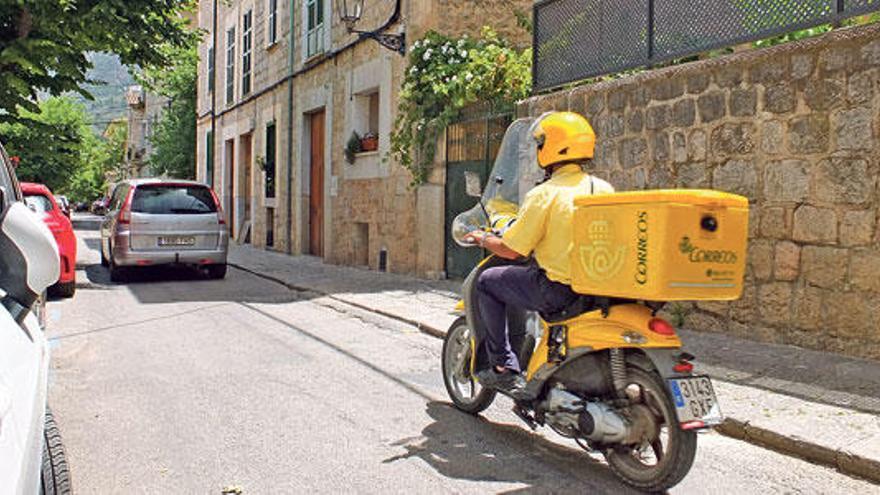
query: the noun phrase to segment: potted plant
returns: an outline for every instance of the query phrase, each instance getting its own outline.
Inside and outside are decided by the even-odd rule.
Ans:
[[[356,158],[356,154],[363,151],[362,146],[362,140],[356,131],[353,131],[352,134],[348,140],[344,152],[346,161],[350,164],[354,163]]]
[[[376,151],[378,148],[378,137],[376,133],[368,132],[361,139],[361,145],[362,151]]]

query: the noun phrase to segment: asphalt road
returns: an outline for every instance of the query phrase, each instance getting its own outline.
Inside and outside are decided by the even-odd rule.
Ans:
[[[535,492],[628,493],[599,458],[581,452],[550,432],[532,433],[509,411],[509,400],[501,399],[481,418],[459,413],[448,405],[439,369],[441,342],[408,326],[326,299],[302,299],[286,288],[232,268],[224,281],[206,281],[195,273],[178,270],[156,270],[136,276],[126,284],[111,284],[106,270],[99,266],[95,223],[80,216],[78,291],[74,300],[50,302],[49,313],[54,365],[49,398],[61,428],[77,493],[220,493],[226,488],[240,488],[243,493],[440,493]],[[702,434],[694,469],[672,493],[878,493],[878,486],[712,433]]]

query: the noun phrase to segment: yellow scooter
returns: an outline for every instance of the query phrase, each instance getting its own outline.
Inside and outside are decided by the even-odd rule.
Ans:
[[[683,480],[695,458],[698,430],[719,424],[723,420],[710,377],[692,375],[694,356],[682,351],[682,343],[671,324],[657,315],[665,303],[612,296],[599,297],[585,295],[555,315],[512,310],[507,314],[510,342],[526,371],[526,396],[515,401],[513,411],[532,428],[547,426],[560,435],[575,440],[582,448],[603,453],[615,475],[628,484],[646,491],[663,491]],[[458,409],[475,415],[488,407],[496,397],[496,391],[481,387],[474,374],[490,366],[483,340],[487,333],[474,301],[476,280],[489,267],[529,261],[511,261],[490,255],[474,268],[464,282],[458,310],[462,315],[450,326],[443,344],[442,363],[444,382],[452,402]],[[523,134],[529,125],[520,119],[507,130],[487,193],[481,194],[473,176],[468,178],[468,195],[484,198],[473,210],[463,213],[453,225],[453,237],[464,239],[466,233],[481,226],[500,235],[515,219],[516,205],[523,192],[535,184],[523,175],[531,161]],[[741,289],[727,287],[742,274],[739,266],[725,272],[723,280],[710,273],[706,281],[678,283],[688,296],[695,290],[709,291],[721,288],[729,295]],[[606,272],[618,263],[618,273],[623,273],[626,259],[633,257],[635,274],[641,269],[638,248],[628,256],[614,249],[596,265]],[[715,219],[713,205],[695,212],[698,231],[705,231],[706,243],[719,229],[705,218]],[[607,247],[608,233],[591,226],[609,224],[603,217],[588,224],[599,232],[598,245],[580,245],[583,264],[592,263],[593,247]],[[638,243],[638,220],[633,222],[633,241]],[[693,273],[706,267],[694,261]],[[693,255],[682,248],[681,256]],[[690,250],[699,238],[687,244]]]

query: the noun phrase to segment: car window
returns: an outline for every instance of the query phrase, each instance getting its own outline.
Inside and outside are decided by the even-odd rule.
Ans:
[[[137,213],[160,214],[202,214],[213,213],[217,211],[211,191],[207,187],[190,185],[146,185],[137,187],[132,200],[131,211]]]
[[[11,168],[11,164],[2,146],[0,146],[0,188],[3,188],[4,204],[0,204],[0,211],[5,210],[6,207],[18,200],[14,173]]]
[[[110,200],[108,204],[108,209],[112,211],[113,210],[117,210],[122,207],[121,203],[127,194],[128,188],[126,184],[118,184],[114,189]]]
[[[37,212],[42,213],[52,211],[54,207],[50,199],[45,196],[41,195],[26,195],[24,200],[28,207]]]

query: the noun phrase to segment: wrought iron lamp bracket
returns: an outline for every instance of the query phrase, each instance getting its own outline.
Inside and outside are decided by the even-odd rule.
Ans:
[[[382,46],[396,52],[402,56],[405,55],[405,33],[395,34],[384,33],[379,31],[362,31],[350,29],[349,31],[352,33],[358,34],[360,39],[364,39],[368,38],[376,41]]]

